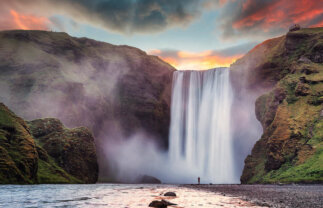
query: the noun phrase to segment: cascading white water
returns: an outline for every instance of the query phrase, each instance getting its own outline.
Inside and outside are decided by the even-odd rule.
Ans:
[[[205,71],[176,71],[173,76],[173,82],[171,110],[171,121],[169,143],[169,159],[174,163],[185,165],[185,170],[192,170],[196,175],[196,179],[199,175],[204,183],[236,183],[234,172],[233,150],[232,139],[230,128],[231,108],[233,96],[229,78],[229,68],[218,68]]]

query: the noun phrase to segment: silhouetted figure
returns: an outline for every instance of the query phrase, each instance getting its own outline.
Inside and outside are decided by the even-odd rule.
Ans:
[[[198,183],[200,186],[200,177],[198,177]]]

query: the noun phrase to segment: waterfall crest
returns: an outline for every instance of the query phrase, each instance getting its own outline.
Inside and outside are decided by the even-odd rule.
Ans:
[[[173,79],[172,99],[171,108],[171,121],[169,141],[169,159],[174,163],[183,164],[197,176],[201,177],[203,183],[237,183],[234,174],[234,167],[232,137],[230,128],[231,108],[233,96],[229,78],[229,72],[228,68],[218,68],[205,71],[178,71],[174,72]]]

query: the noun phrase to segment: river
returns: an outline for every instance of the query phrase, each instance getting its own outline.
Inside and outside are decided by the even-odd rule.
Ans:
[[[167,185],[119,184],[102,184],[80,185],[58,185],[0,185],[0,207],[75,207],[88,207],[131,208],[138,208],[147,207],[151,201],[164,199],[179,205],[170,207],[183,207],[187,208],[194,207],[212,208],[217,207],[257,207],[248,202],[235,197],[226,196],[203,190],[192,189],[187,187],[182,187],[174,185]],[[163,193],[170,191],[176,192],[177,197],[163,197]]]

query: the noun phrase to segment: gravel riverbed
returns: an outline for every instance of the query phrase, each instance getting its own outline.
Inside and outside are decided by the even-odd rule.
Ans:
[[[244,200],[250,201],[250,202],[259,206],[276,207],[304,208],[323,208],[323,185],[320,184],[316,185],[294,185],[182,185],[186,187],[199,190],[205,190],[222,194],[222,195],[229,196],[239,197]]]

